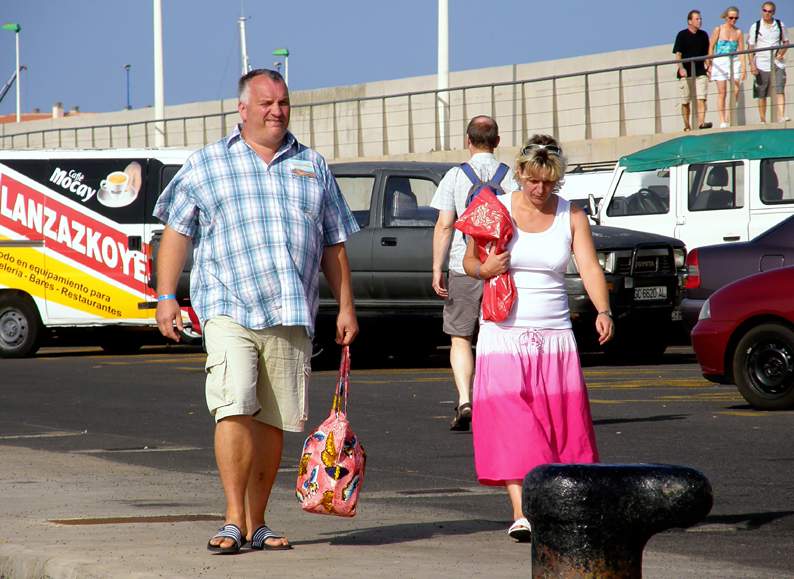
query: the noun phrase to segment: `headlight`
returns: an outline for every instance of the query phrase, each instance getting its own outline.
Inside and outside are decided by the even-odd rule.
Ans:
[[[614,253],[598,252],[596,254],[600,267],[607,273],[612,273],[614,270]],[[572,252],[566,273],[567,274],[575,275],[579,273],[578,265]]]
[[[711,318],[710,305],[710,301],[708,298],[703,305],[699,315],[699,320],[709,319]]]
[[[597,257],[599,264],[603,270],[606,268],[607,254],[601,252],[597,252]]]
[[[674,249],[675,265],[677,270],[682,268],[685,266],[686,254],[686,250],[683,248]]]

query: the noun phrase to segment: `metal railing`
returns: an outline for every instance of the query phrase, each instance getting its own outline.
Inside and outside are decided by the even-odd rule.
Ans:
[[[330,159],[392,155],[465,148],[465,128],[471,116],[488,113],[499,121],[503,146],[518,146],[533,133],[546,132],[564,141],[676,132],[681,130],[678,83],[671,66],[715,57],[711,56],[680,60],[670,60],[503,82],[292,105],[290,128],[298,138]],[[164,131],[165,146],[200,147],[225,136],[239,119],[237,110],[229,112],[155,120],[91,126],[54,128],[0,135],[0,147],[4,149],[154,147],[157,131]],[[789,45],[726,54],[732,59],[742,55],[794,47]],[[449,123],[445,132],[440,126],[444,112],[438,104],[440,98],[447,104]],[[734,100],[731,92],[731,110],[756,108]],[[443,146],[444,134],[458,135],[448,147]]]

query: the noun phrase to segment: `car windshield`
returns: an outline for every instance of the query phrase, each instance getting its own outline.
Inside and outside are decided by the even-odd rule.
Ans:
[[[637,172],[623,172],[607,210],[607,215],[611,217],[618,216],[665,214],[669,212],[669,169]]]

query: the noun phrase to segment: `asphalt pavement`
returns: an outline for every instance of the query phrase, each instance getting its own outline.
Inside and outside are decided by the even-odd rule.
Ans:
[[[454,517],[445,509],[403,508],[382,493],[368,493],[365,480],[357,516],[350,519],[302,513],[290,485],[295,478],[294,468],[280,471],[268,513],[268,524],[290,539],[295,548],[290,551],[266,552],[244,549],[237,555],[215,555],[206,550],[206,541],[222,523],[223,500],[217,475],[181,473],[112,462],[86,454],[67,454],[0,446],[0,502],[2,510],[0,549],[0,576],[4,579],[68,579],[141,578],[358,576],[392,578],[484,577],[524,579],[532,574],[530,545],[516,543],[507,537],[505,522]],[[708,578],[794,578],[791,574],[645,550],[643,576],[649,579]]]
[[[8,373],[0,394],[5,410],[0,455],[0,579],[82,579],[129,578],[358,576],[391,578],[460,577],[525,578],[531,576],[531,547],[508,539],[507,500],[502,489],[481,487],[471,473],[470,433],[448,433],[448,415],[438,415],[439,400],[452,388],[449,371],[382,370],[357,372],[354,427],[372,456],[354,519],[303,514],[293,493],[297,470],[289,456],[298,456],[301,436],[290,436],[268,511],[268,525],[291,541],[295,550],[275,552],[244,550],[236,555],[215,555],[206,550],[207,541],[221,525],[224,502],[218,475],[211,463],[210,443],[200,398],[201,360],[157,355],[146,357],[91,356],[3,362]],[[598,432],[607,462],[656,461],[700,466],[700,454],[723,456],[724,469],[706,467],[718,498],[712,516],[693,529],[654,536],[644,552],[643,576],[647,579],[701,578],[759,578],[794,579],[790,566],[756,558],[739,563],[724,550],[756,550],[756,542],[780,532],[789,511],[765,490],[768,480],[737,470],[730,457],[744,460],[744,445],[756,448],[776,431],[765,424],[788,424],[786,416],[757,416],[739,407],[730,389],[686,381],[691,372],[675,365],[658,373],[685,375],[673,391],[664,383],[638,379],[642,374],[656,375],[656,368],[605,369],[595,365],[587,370]],[[311,422],[319,423],[327,412],[334,375],[330,372],[312,377],[317,401]],[[731,421],[739,435],[725,440],[726,449],[707,436],[709,424],[686,430],[687,422]],[[631,405],[619,404],[621,397],[638,398],[640,389],[653,390],[655,396]],[[399,393],[399,422],[381,393]],[[713,408],[715,396],[728,410],[720,414],[692,410],[698,405]],[[698,439],[700,445],[660,445],[673,434],[684,441]],[[764,451],[782,469],[789,453]],[[678,401],[677,393],[694,390],[699,400]],[[686,556],[675,546],[698,543]],[[145,411],[154,401],[160,412],[155,417]],[[142,447],[140,441],[152,438],[161,446]],[[112,430],[99,419],[115,421],[120,427]],[[136,397],[126,395],[138,381]],[[716,438],[726,431],[710,427]],[[684,421],[683,408],[694,415]]]

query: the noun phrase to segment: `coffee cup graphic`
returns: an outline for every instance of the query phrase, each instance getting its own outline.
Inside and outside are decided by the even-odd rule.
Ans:
[[[101,181],[100,186],[103,189],[113,194],[120,194],[126,191],[129,185],[129,175],[122,171],[117,171],[109,174],[105,180]]]

